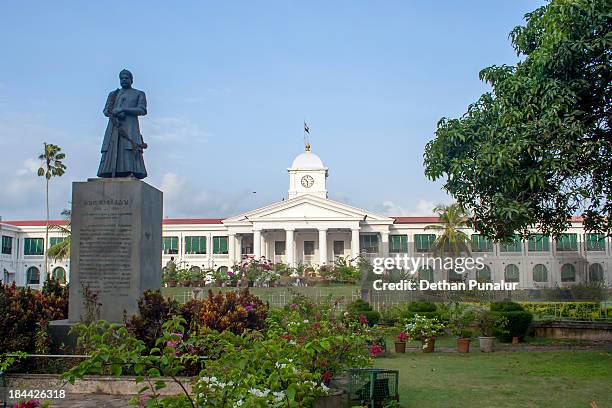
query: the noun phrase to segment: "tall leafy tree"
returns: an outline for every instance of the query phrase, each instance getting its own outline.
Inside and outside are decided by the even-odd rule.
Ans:
[[[54,177],[60,177],[65,173],[66,167],[62,162],[65,158],[65,154],[61,152],[61,148],[57,145],[44,143],[44,148],[43,153],[39,155],[39,159],[41,162],[41,166],[38,170],[37,174],[41,177],[45,177],[46,187],[45,202],[46,200],[46,218],[45,241],[45,247],[48,245],[49,225],[49,188],[50,180]],[[48,250],[45,248],[44,255],[45,253],[45,273],[48,273]]]
[[[472,215],[473,227],[491,238],[504,239],[515,233],[526,236],[531,228],[556,236],[568,228],[573,215],[582,215],[585,229],[612,234],[612,59],[612,0],[555,0],[526,15],[526,25],[516,27],[509,35],[520,62],[515,66],[494,66],[481,70],[480,78],[491,85],[492,91],[484,94],[458,119],[443,118],[439,121],[435,139],[427,144],[424,155],[425,173],[431,180],[444,179],[444,188]]]

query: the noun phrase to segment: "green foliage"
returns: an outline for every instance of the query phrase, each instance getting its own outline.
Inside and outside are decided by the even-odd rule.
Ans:
[[[556,236],[570,227],[570,217],[578,213],[582,214],[585,228],[609,233],[612,229],[612,190],[609,183],[612,178],[612,110],[612,61],[609,56],[612,45],[612,18],[609,1],[593,0],[553,0],[547,4],[526,15],[526,25],[517,27],[511,32],[512,43],[521,61],[515,66],[493,66],[480,71],[480,78],[491,85],[493,91],[483,94],[460,119],[442,118],[438,123],[436,138],[427,144],[424,156],[425,173],[432,180],[445,179],[444,187],[472,216],[473,225],[477,231],[496,239],[510,238],[515,232],[526,236],[536,224],[544,234]]]
[[[232,291],[224,293],[220,292],[216,294],[209,290],[208,298],[202,302],[198,316],[198,323],[214,330],[221,331],[228,330],[236,334],[240,334],[247,330],[263,330],[268,313],[269,305],[264,303],[256,296],[250,293],[247,287],[239,292]]]
[[[428,339],[443,334],[445,327],[444,323],[435,317],[430,318],[417,314],[412,318],[407,320],[404,330],[411,339]]]
[[[574,320],[591,320],[608,317],[612,316],[612,313],[606,311],[600,302],[522,302],[521,304],[525,310],[529,311],[539,318],[569,319]]]
[[[416,314],[430,318],[437,318],[441,319],[441,314],[437,307],[436,303],[422,300],[418,300],[404,305],[397,306],[396,309],[400,319],[410,319],[414,318]]]
[[[498,302],[492,302],[490,305],[490,309],[491,311],[500,312],[521,311],[525,310],[521,304],[515,302],[509,301],[500,301]]]
[[[464,253],[470,253],[471,238],[464,232],[460,229],[468,227],[469,219],[464,209],[457,202],[450,205],[439,205],[434,208],[434,212],[439,216],[439,224],[425,226],[425,230],[433,230],[438,232],[433,249],[436,254],[440,256],[458,256]]]
[[[508,319],[505,317],[498,314],[499,313],[483,310],[479,310],[476,315],[476,320],[478,327],[481,336],[486,337],[492,337],[503,334],[508,323]]]

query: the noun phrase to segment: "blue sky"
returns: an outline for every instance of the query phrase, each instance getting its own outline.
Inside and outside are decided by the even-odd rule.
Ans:
[[[457,117],[488,88],[478,80],[479,69],[495,64],[514,64],[517,58],[507,37],[512,27],[523,23],[524,14],[544,4],[540,1],[460,1],[421,2],[409,1],[351,1],[179,2],[144,1],[64,2],[1,1],[0,6],[0,152],[0,216],[6,219],[44,218],[44,181],[34,176],[43,141],[60,145],[67,155],[68,174],[52,183],[52,217],[70,205],[70,182],[95,177],[106,120],[101,113],[107,93],[118,86],[118,71],[128,67],[135,75],[134,87],[147,92],[148,114],[141,121],[141,130],[149,146],[145,156],[150,182],[165,192],[165,217],[225,217],[282,199],[288,188],[287,166],[303,149],[302,123],[305,118],[310,127],[312,148],[330,169],[328,183],[331,198],[386,215],[424,215],[435,203],[450,201],[440,184],[431,182],[423,175],[422,155],[425,144],[433,138],[437,122],[442,116]]]

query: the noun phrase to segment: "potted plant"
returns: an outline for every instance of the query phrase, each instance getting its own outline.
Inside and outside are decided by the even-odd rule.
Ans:
[[[405,327],[405,332],[412,338],[420,338],[422,343],[422,349],[424,353],[429,353],[434,351],[436,337],[444,332],[445,325],[438,319],[434,317],[430,318],[416,314],[412,319],[409,319]]]
[[[449,310],[450,325],[451,333],[457,337],[457,351],[463,353],[468,353],[472,335],[472,331],[470,330],[470,326],[474,321],[476,317],[476,313],[463,304],[457,303]]]
[[[398,353],[405,353],[406,347],[406,342],[408,338],[408,336],[406,332],[402,331],[395,337],[395,352]]]
[[[507,324],[507,318],[495,314],[488,311],[481,311],[477,317],[477,321],[481,336],[479,336],[479,340],[480,350],[483,352],[493,352],[494,350],[495,333],[503,332]]]

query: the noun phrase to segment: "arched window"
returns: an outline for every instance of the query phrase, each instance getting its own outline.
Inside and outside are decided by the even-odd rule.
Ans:
[[[35,285],[40,284],[40,273],[39,269],[34,266],[30,266],[32,267],[29,267],[26,273],[26,280],[27,284],[31,285]]]
[[[483,282],[490,282],[491,280],[491,270],[489,266],[484,264],[482,269],[476,269],[477,273],[477,280]]]
[[[576,273],[574,265],[572,264],[567,263],[562,266],[561,271],[561,282],[575,282],[576,280]]]
[[[64,284],[66,283],[66,272],[64,268],[60,266],[57,267],[52,270],[52,277],[61,283]]]
[[[604,269],[601,263],[594,263],[589,266],[589,281],[592,282],[603,282],[604,280]]]
[[[201,272],[201,268],[198,266],[191,266],[190,269],[191,272]]]
[[[546,266],[542,264],[538,264],[533,267],[532,275],[533,273],[533,281],[536,282],[548,282],[548,272]]]
[[[507,282],[519,282],[519,269],[517,265],[513,264],[510,264],[505,267],[504,274],[504,280]]]
[[[227,273],[228,269],[228,267],[226,266],[222,266],[218,268],[217,271],[224,273]]]
[[[430,267],[420,267],[418,271],[418,275],[419,279],[429,281],[427,282],[431,282],[433,281],[434,273],[432,268]]]

